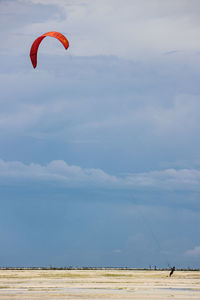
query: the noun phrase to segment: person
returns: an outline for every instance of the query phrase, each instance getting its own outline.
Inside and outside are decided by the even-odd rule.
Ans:
[[[172,267],[169,275],[171,277],[175,270],[175,267],[176,266]]]

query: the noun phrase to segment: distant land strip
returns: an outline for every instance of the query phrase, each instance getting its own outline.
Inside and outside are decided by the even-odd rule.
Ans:
[[[171,267],[165,268],[153,267],[145,268],[141,268],[123,267],[70,267],[72,266],[66,267],[53,267],[49,266],[51,267],[0,267],[0,270],[130,270],[153,271],[167,271],[171,269]],[[176,271],[200,271],[200,268],[193,268],[187,267],[189,268],[176,268]]]

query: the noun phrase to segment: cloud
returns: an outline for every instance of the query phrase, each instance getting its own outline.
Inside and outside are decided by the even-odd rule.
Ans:
[[[200,246],[195,246],[194,248],[186,251],[185,254],[186,256],[193,257],[200,257]]]
[[[2,84],[1,111],[1,119],[0,126],[1,132],[7,128],[26,130],[37,128],[42,130],[43,125],[48,122],[50,130],[62,121],[62,127],[71,128],[74,132],[93,134],[97,131],[108,132],[118,130],[130,132],[147,131],[148,135],[165,139],[170,137],[179,136],[179,139],[187,134],[192,135],[200,130],[199,115],[200,107],[198,94],[194,92],[195,86],[195,74],[189,74],[183,79],[181,74],[175,77],[172,70],[166,75],[157,69],[114,57],[104,57],[84,58],[78,57],[71,59],[66,55],[65,59],[58,59],[54,62],[49,55],[45,56],[40,55],[41,67],[34,72],[19,71],[15,74],[5,73],[0,74]],[[181,80],[183,86],[180,94],[179,84]],[[11,58],[11,69],[16,60]]]
[[[42,27],[44,31],[43,22],[54,19],[58,22],[63,19],[63,11],[55,4],[57,3],[45,5],[41,3],[35,4],[30,1],[26,1],[20,0],[14,1],[12,0],[6,1],[2,0],[4,1],[0,1],[0,12],[1,24],[0,29],[2,42],[0,48],[0,53],[6,55],[18,56],[20,54],[28,54],[30,46],[34,39],[34,37],[36,38],[38,33],[41,33]],[[38,25],[38,31],[31,31],[29,25],[30,23],[37,27]],[[28,27],[28,30],[25,29]]]
[[[42,181],[61,183],[71,186],[85,186],[89,187],[89,185],[96,186],[94,185],[105,186],[110,186],[114,185],[120,181],[114,176],[109,175],[99,169],[83,169],[77,166],[69,166],[66,162],[62,161],[53,161],[48,164],[44,166],[38,164],[34,164],[26,165],[20,162],[6,162],[2,160],[0,162],[0,177],[3,179],[7,178],[8,179],[24,180],[28,179]]]
[[[122,250],[120,249],[114,249],[112,252],[115,254],[121,254],[122,252]]]
[[[84,57],[70,57],[65,53],[66,57],[55,56],[52,60],[51,55],[39,55],[39,66],[38,70],[33,70],[28,56],[17,59],[11,56],[3,58],[0,77],[1,83],[0,139],[1,145],[1,157],[8,161],[13,160],[24,161],[22,156],[26,157],[26,162],[38,161],[46,163],[53,160],[58,159],[88,167],[100,168],[110,173],[146,171],[163,168],[164,162],[168,162],[167,168],[174,168],[177,162],[188,161],[187,166],[179,164],[179,169],[186,168],[197,168],[196,164],[189,162],[198,160],[200,142],[197,138],[200,129],[199,114],[200,110],[198,77],[199,71],[180,69],[177,73],[174,68],[162,66],[158,67],[129,61],[112,56]],[[21,157],[15,154],[21,152]],[[11,151],[15,146],[16,152]],[[14,143],[18,139],[21,143]],[[21,144],[25,145],[23,150]]]
[[[89,0],[79,1],[31,0],[31,6],[38,8],[40,9],[34,13],[30,11],[30,1],[23,0],[14,2],[10,6],[10,11],[21,5],[24,13],[21,19],[25,19],[26,23],[21,26],[17,31],[14,27],[12,31],[13,37],[15,33],[35,36],[53,28],[66,34],[70,41],[70,50],[73,55],[83,56],[106,55],[114,55],[126,58],[147,60],[152,58],[158,60],[163,58],[163,53],[177,50],[174,56],[183,61],[185,57],[195,53],[200,48],[199,35],[199,14],[200,6],[198,1],[193,0],[192,4],[187,1],[167,1],[162,4],[159,0],[143,1],[126,1],[126,5],[123,0],[111,1],[93,1]],[[24,43],[17,46],[18,51],[24,52],[24,45],[27,38],[24,38]],[[172,55],[168,58],[165,54],[165,59],[173,60]],[[59,51],[55,45],[54,53]],[[28,14],[28,20],[24,17]],[[48,12],[51,17],[47,18]],[[49,51],[47,47],[44,51]],[[52,9],[54,5],[54,14]]]
[[[183,170],[168,169],[160,171],[154,171],[143,173],[133,173],[123,176],[114,176],[105,172],[101,169],[87,168],[83,168],[73,165],[69,165],[65,162],[61,160],[53,161],[46,165],[34,164],[34,163],[27,165],[21,162],[12,161],[8,162],[1,160],[0,163],[0,177],[2,182],[7,182],[8,185],[13,183],[13,181],[22,182],[26,182],[26,180],[36,180],[42,182],[53,182],[56,184],[61,184],[65,186],[90,188],[95,186],[98,187],[120,189],[146,189],[169,190],[199,190],[200,180],[200,171],[196,170],[182,169]]]
[[[188,59],[184,59],[183,65],[179,64],[179,55],[185,55],[185,45],[176,46],[171,39],[172,34],[160,36],[160,30],[167,30],[175,22],[173,32],[181,38],[180,30],[181,22],[189,24],[185,32],[184,42],[195,49],[187,38],[187,30],[198,27],[199,21],[197,14],[199,6],[195,0],[191,6],[187,1],[168,1],[161,5],[159,1],[121,1],[86,1],[11,1],[4,13],[17,12],[15,21],[19,18],[24,20],[17,29],[11,21],[11,32],[21,35],[20,40],[11,40],[6,28],[4,42],[1,47],[14,42],[15,47],[10,47],[6,54],[1,56],[1,71],[0,75],[1,87],[0,138],[1,146],[1,157],[9,161],[14,160],[45,163],[58,159],[87,167],[100,168],[108,173],[131,172],[158,170],[168,161],[167,168],[176,170],[177,162],[188,161],[186,166],[183,162],[177,169],[191,169],[190,161],[198,161],[199,151],[199,141],[198,136],[200,127],[199,118],[199,61],[192,65],[193,55]],[[47,39],[39,50],[38,61],[38,69],[33,70],[29,57],[30,46],[36,35],[53,27],[70,37],[70,48],[68,53],[55,39]],[[159,52],[154,61],[137,62]],[[159,48],[158,44],[164,40],[167,45]],[[177,50],[173,55],[164,55],[165,53]],[[151,24],[158,24],[151,33]],[[166,64],[166,59],[173,60],[173,64]],[[198,165],[193,163],[191,168],[196,169]],[[37,21],[31,14],[38,14]],[[159,55],[165,57],[162,63]],[[156,50],[149,51],[149,46]],[[2,23],[6,26],[6,18]],[[140,40],[134,40],[137,35]],[[193,43],[199,43],[197,38]],[[20,52],[15,52],[18,46]],[[11,151],[15,146],[16,152]],[[144,31],[140,30],[140,24]],[[185,62],[189,64],[186,68]],[[155,42],[150,41],[151,37]]]

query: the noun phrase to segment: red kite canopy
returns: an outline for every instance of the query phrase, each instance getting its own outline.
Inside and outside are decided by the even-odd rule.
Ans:
[[[37,64],[37,56],[38,48],[41,42],[46,36],[50,36],[56,38],[62,43],[66,50],[69,46],[69,43],[65,36],[58,32],[53,31],[44,34],[40,36],[33,42],[30,52],[30,56],[33,67],[36,68]]]

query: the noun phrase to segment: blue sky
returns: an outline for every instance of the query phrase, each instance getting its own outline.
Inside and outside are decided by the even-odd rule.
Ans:
[[[111,0],[107,1],[87,0],[18,0],[0,0],[0,24],[1,38],[0,51],[1,103],[0,120],[0,238],[2,246],[0,252],[0,266],[122,266],[139,267],[175,265],[181,267],[199,267],[200,251],[199,229],[200,225],[200,142],[199,138],[200,120],[200,23],[199,19],[200,5],[199,0],[171,0],[167,1],[153,0]],[[54,30],[63,33],[68,39],[71,47],[66,51],[56,39],[45,38],[39,47],[37,68],[33,70],[29,56],[31,44],[39,35]]]

